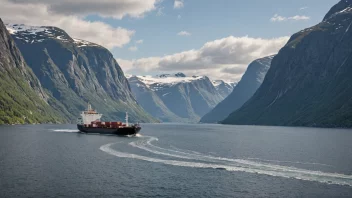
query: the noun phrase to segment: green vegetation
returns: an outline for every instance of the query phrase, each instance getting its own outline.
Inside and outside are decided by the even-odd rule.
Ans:
[[[54,123],[63,122],[63,119],[54,112],[49,105],[45,103],[25,81],[21,73],[17,68],[13,68],[11,71],[1,72],[0,75],[0,124],[13,124],[50,123]]]

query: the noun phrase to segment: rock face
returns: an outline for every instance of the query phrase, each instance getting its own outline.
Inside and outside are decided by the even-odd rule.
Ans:
[[[221,102],[201,119],[200,122],[205,123],[216,123],[223,120],[231,113],[239,108],[249,99],[250,99],[262,83],[266,74],[270,67],[271,62],[274,56],[269,56],[254,61],[249,65],[241,80],[238,83],[230,95]]]
[[[49,106],[48,103],[51,99],[44,91],[39,81],[31,70],[27,65],[11,36],[7,30],[1,19],[0,20],[0,124],[13,124],[36,123],[52,122],[53,123],[62,122],[66,121],[60,117],[60,115]]]
[[[223,123],[230,124],[282,125],[305,126],[334,127],[352,127],[352,40],[352,0],[343,0],[333,7],[325,17],[323,21],[317,25],[294,34],[285,46],[280,51],[278,55],[273,59],[272,64],[262,85],[251,99],[241,108],[230,115]]]
[[[211,82],[213,83],[213,84],[216,89],[223,98],[225,98],[231,94],[235,86],[237,86],[237,82],[231,83],[233,82],[229,83],[222,80],[215,80]]]
[[[148,76],[133,76],[129,78],[129,80],[132,90],[138,101],[144,109],[155,117],[165,122],[198,122],[200,118],[222,100],[226,97],[225,89],[232,89],[230,84],[223,83],[222,87],[215,87],[208,77],[202,76],[196,76],[188,77],[182,73],[178,73],[173,75],[165,74],[154,77]],[[223,90],[220,94],[219,90]]]
[[[43,86],[52,98],[57,99],[55,103],[49,101],[50,105],[62,112],[74,122],[80,111],[85,110],[88,101],[100,112],[104,114],[102,119],[109,120],[119,120],[124,119],[125,112],[129,112],[131,121],[148,122],[156,121],[138,105],[132,94],[127,80],[123,72],[111,53],[103,47],[96,44],[81,40],[71,38],[65,31],[55,27],[34,27],[22,25],[7,24],[7,28],[16,42],[26,61],[40,81]]]

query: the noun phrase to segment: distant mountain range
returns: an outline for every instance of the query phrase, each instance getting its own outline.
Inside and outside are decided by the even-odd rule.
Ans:
[[[205,123],[217,123],[223,120],[231,113],[239,108],[249,99],[250,99],[262,83],[266,74],[270,67],[272,60],[274,56],[268,56],[254,61],[249,65],[246,71],[241,79],[233,90],[231,94],[221,102],[213,109],[203,117],[201,118],[200,122]]]
[[[74,122],[80,111],[84,110],[89,102],[100,112],[104,114],[103,119],[114,120],[119,120],[124,119],[125,112],[129,112],[131,121],[148,122],[153,122],[158,121],[140,107],[132,94],[127,80],[123,72],[111,53],[103,47],[90,42],[71,38],[64,30],[54,27],[37,27],[14,24],[7,24],[7,28],[23,56],[25,61],[32,70],[33,78],[38,79],[47,97],[47,102],[55,111],[60,112],[56,115],[67,121]],[[15,80],[9,83],[17,83]]]
[[[333,6],[321,23],[294,34],[274,59],[264,81],[252,98],[239,109],[231,114],[222,122],[227,124],[262,125],[316,126],[319,127],[352,127],[352,26],[352,0],[343,0]]]
[[[128,79],[132,90],[139,104],[148,112],[155,117],[165,122],[198,122],[201,117],[210,110],[232,92],[235,83],[227,83],[221,80],[211,81],[207,76],[191,76],[189,77],[182,73],[178,73],[174,74],[164,74],[156,76],[130,76]]]

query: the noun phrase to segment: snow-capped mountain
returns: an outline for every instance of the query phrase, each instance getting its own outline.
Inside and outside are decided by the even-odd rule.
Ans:
[[[237,82],[226,82],[222,80],[213,80],[212,83],[219,93],[225,98],[232,92],[234,88],[237,84]]]
[[[202,116],[213,108],[217,104],[221,101],[232,91],[231,84],[221,81],[211,81],[207,76],[187,76],[182,73],[178,73],[174,74],[163,74],[155,76],[133,76],[127,77],[131,86],[132,91],[135,95],[138,102],[146,111],[163,121],[168,122],[198,122],[201,116]]]
[[[148,86],[151,90],[156,91],[160,91],[161,89],[165,89],[176,85],[182,83],[189,83],[195,81],[202,80],[206,80],[207,77],[203,76],[194,76],[188,77],[184,74],[182,73],[178,73],[176,74],[164,74],[153,76],[137,76],[141,82]]]
[[[58,40],[61,42],[74,43],[79,47],[92,46],[100,46],[96,44],[91,42],[82,40],[80,39],[72,38],[63,30],[59,28],[50,26],[30,26],[22,24],[5,24],[7,29],[9,32],[13,37],[14,38],[30,44],[39,43],[53,39]]]
[[[47,101],[59,111],[63,113],[65,117],[74,120],[81,110],[86,107],[88,101],[100,112],[104,114],[104,119],[113,120],[120,120],[124,119],[125,112],[128,111],[132,121],[147,122],[152,122],[156,121],[152,116],[147,113],[139,106],[132,93],[122,70],[110,52],[105,48],[99,45],[86,41],[71,38],[64,30],[55,27],[39,26],[28,26],[21,24],[7,24],[7,28],[28,65],[33,71],[46,91],[53,99]]]

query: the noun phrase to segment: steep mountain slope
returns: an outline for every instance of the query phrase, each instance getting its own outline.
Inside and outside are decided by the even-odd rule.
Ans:
[[[33,73],[31,69],[28,67],[23,58],[15,43],[11,37],[1,19],[0,20],[0,124],[13,124],[36,123],[44,123],[51,122],[53,123],[65,121],[46,103],[50,100],[49,98],[42,88],[40,83]]]
[[[211,82],[213,83],[213,84],[216,89],[223,98],[225,98],[231,94],[234,88],[237,84],[237,82],[231,83],[226,82],[222,80],[215,80]]]
[[[166,122],[198,122],[200,117],[206,113],[217,104],[224,99],[224,93],[221,94],[207,77],[203,76],[196,76],[188,77],[182,73],[178,73],[173,75],[165,74],[154,77],[148,76],[132,76],[129,80],[132,90],[136,97],[138,102],[141,104],[144,109],[154,116]]]
[[[149,113],[156,118],[157,118],[164,122],[187,122],[187,119],[183,119],[176,115],[168,109],[164,103],[155,92],[151,89],[137,77],[133,76],[128,79],[131,87],[132,92],[135,94],[136,99],[141,106]]]
[[[119,65],[108,50],[96,44],[76,39],[72,39],[66,32],[58,28],[52,27],[31,27],[31,26],[8,24],[7,26],[29,66],[31,67],[43,86],[53,98],[57,99],[60,103],[50,104],[61,111],[66,111],[66,116],[74,120],[81,110],[85,109],[87,102],[89,102],[100,112],[104,114],[103,119],[113,120],[120,119],[124,119],[125,112],[129,112],[130,117],[132,121],[151,122],[156,121],[138,105],[132,94],[127,80]]]
[[[317,25],[294,34],[288,42],[286,46],[282,48],[277,56],[273,59],[271,67],[262,85],[251,99],[241,108],[229,116],[223,123],[230,124],[282,125],[307,126],[336,127],[352,127],[352,80],[351,76],[352,72],[352,0],[343,0],[333,7],[325,17],[323,21]]]
[[[202,118],[200,122],[205,123],[216,123],[224,119],[231,113],[239,108],[249,99],[250,99],[262,83],[266,74],[270,67],[271,62],[274,56],[268,56],[254,61],[249,65],[241,80],[239,82],[230,95],[221,102],[212,110]]]

